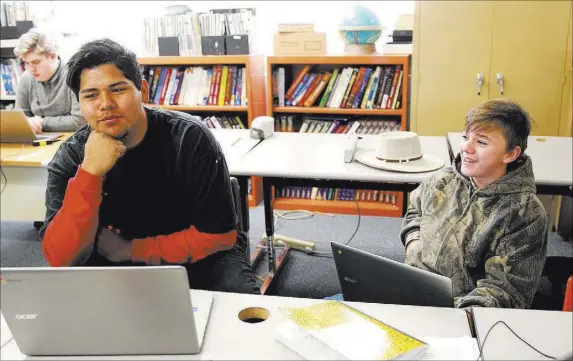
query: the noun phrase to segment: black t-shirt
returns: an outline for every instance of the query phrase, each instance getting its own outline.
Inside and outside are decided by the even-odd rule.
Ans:
[[[236,218],[233,203],[229,172],[220,146],[209,129],[199,120],[187,114],[146,107],[148,129],[142,142],[134,148],[128,150],[105,176],[102,189],[102,201],[99,211],[99,229],[110,225],[119,230],[124,238],[132,239],[171,234],[195,226],[198,231],[206,233],[225,233],[236,229]],[[84,147],[91,130],[87,125],[78,131],[62,145],[47,170],[54,175],[48,178],[46,223],[51,221],[61,206],[68,180],[74,176],[83,159]],[[96,247],[85,265],[90,266],[113,264],[98,254]]]

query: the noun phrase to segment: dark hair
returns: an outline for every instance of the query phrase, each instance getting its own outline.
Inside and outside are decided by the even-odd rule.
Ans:
[[[466,117],[466,123],[464,128],[464,132],[476,131],[484,129],[495,128],[501,129],[507,141],[507,151],[513,150],[516,146],[520,147],[522,153],[527,149],[527,140],[530,133],[532,121],[527,111],[521,107],[521,105],[514,101],[503,99],[496,99],[483,102],[473,107],[468,113]]]
[[[67,64],[67,76],[66,81],[79,101],[80,80],[83,70],[97,67],[104,64],[113,64],[122,72],[125,77],[134,83],[138,90],[141,90],[142,81],[142,77],[139,64],[134,53],[112,40],[107,38],[89,42],[83,45],[70,59]]]

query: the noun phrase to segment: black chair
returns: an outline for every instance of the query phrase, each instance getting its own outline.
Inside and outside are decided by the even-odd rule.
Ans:
[[[236,215],[237,213],[237,231],[245,233],[247,242],[245,247],[247,259],[248,261],[250,258],[250,243],[245,229],[244,229],[242,204],[243,204],[241,197],[242,197],[238,180],[234,177],[230,177],[231,182],[232,196],[234,204]]]

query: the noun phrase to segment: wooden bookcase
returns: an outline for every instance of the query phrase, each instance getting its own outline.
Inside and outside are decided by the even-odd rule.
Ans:
[[[294,115],[312,115],[317,114],[328,115],[373,116],[383,121],[389,117],[400,120],[400,130],[407,130],[409,55],[384,56],[380,55],[366,56],[355,56],[351,55],[333,56],[325,56],[273,56],[267,57],[267,80],[266,89],[267,95],[266,115],[274,117],[287,114]],[[280,67],[285,67],[285,93],[296,77],[296,73],[305,65],[314,65],[320,70],[331,70],[335,68],[354,67],[366,67],[375,68],[379,66],[400,65],[403,71],[401,87],[402,94],[401,105],[399,109],[331,108],[314,106],[310,107],[298,106],[277,106],[273,101],[273,69]],[[304,209],[314,211],[327,213],[358,214],[376,216],[401,217],[404,193],[399,192],[387,192],[395,196],[394,202],[387,203],[383,202],[338,200],[317,200],[301,198],[292,198],[274,197],[273,203],[275,209],[292,210]],[[315,104],[318,104],[321,97],[325,90],[322,90]],[[333,134],[330,136],[342,136],[339,134]],[[384,190],[382,184],[379,190]]]
[[[252,91],[255,89],[264,89],[265,84],[264,63],[264,57],[259,55],[242,55],[236,56],[224,55],[222,56],[197,56],[193,57],[175,56],[165,56],[141,58],[138,59],[139,64],[143,66],[202,66],[225,65],[238,65],[246,67],[246,73],[247,105],[241,106],[226,106],[204,105],[191,106],[181,105],[165,105],[147,104],[150,106],[156,106],[166,109],[192,113],[196,115],[212,115],[216,113],[232,112],[233,113],[245,113],[248,124],[244,125],[249,128],[254,118],[258,116],[265,115],[265,95],[263,91]],[[251,177],[251,192],[249,196],[249,205],[254,206],[258,205],[262,199],[262,181],[260,177]]]

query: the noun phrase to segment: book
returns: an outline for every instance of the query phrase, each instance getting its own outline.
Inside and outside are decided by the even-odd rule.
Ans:
[[[335,301],[326,301],[313,305],[300,308],[279,308],[279,311],[288,319],[277,327],[276,334],[277,340],[293,350],[306,359],[338,359],[361,360],[418,359],[426,352],[428,344],[405,333],[383,322],[369,316],[341,302]]]

